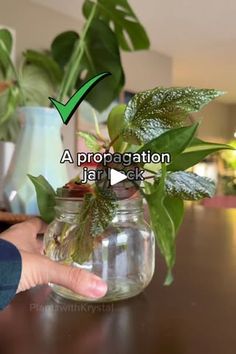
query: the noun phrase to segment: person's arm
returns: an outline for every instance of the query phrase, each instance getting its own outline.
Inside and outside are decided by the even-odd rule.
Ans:
[[[21,223],[13,226],[0,235],[1,244],[3,248],[0,248],[0,262],[2,262],[2,267],[0,264],[0,272],[1,276],[0,289],[4,289],[0,293],[2,307],[7,305],[14,295],[14,290],[16,293],[27,290],[37,285],[53,283],[63,286],[81,295],[93,298],[99,298],[104,296],[107,291],[107,285],[102,279],[92,273],[78,268],[53,261],[42,254],[43,247],[42,240],[37,239],[37,235],[45,231],[46,225],[38,218],[33,218]],[[7,260],[7,265],[4,266],[4,260]],[[11,293],[7,291],[7,288],[12,291]],[[7,269],[10,273],[4,273]]]
[[[22,269],[22,261],[20,253],[16,247],[16,246],[9,242],[5,240],[0,239],[0,311],[9,304],[15,295],[20,281]]]

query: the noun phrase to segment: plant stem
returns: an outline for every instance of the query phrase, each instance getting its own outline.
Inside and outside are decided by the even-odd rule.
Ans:
[[[126,150],[128,146],[128,144],[129,143],[125,142],[123,147],[121,151],[120,152],[121,154],[125,153]]]
[[[69,94],[69,91],[73,88],[71,87],[75,77],[76,77],[76,73],[81,63],[82,58],[84,54],[85,49],[85,45],[84,41],[90,26],[94,18],[96,12],[97,4],[95,3],[93,7],[89,17],[76,46],[72,55],[63,79],[58,99],[59,101],[63,101],[65,97]]]
[[[164,163],[162,163],[161,166],[163,177],[165,180],[167,169],[166,168],[166,164]]]
[[[132,182],[134,186],[138,189],[142,196],[145,197],[146,196],[145,192],[144,192],[142,187],[135,181],[133,180]]]
[[[153,173],[156,174],[156,172],[144,167],[144,169],[145,171],[153,174]]]
[[[70,224],[66,223],[65,223],[62,229],[61,236],[61,242],[63,242],[68,235],[67,236],[67,232],[71,226]]]
[[[152,175],[150,176],[144,177],[145,181],[147,179],[151,179],[156,177],[156,175]]]
[[[108,141],[102,136],[99,126],[96,113],[94,109],[92,108],[93,115],[95,127],[96,135],[97,133],[97,138],[101,141],[105,143]]]
[[[121,134],[118,135],[109,143],[108,147],[109,151],[110,149],[119,138],[120,138]]]
[[[26,105],[26,98],[23,90],[21,84],[21,79],[23,76],[23,72],[24,60],[21,60],[19,66],[18,73],[19,73],[18,75],[16,71],[16,73],[18,80],[18,84],[22,97],[23,106],[24,105]]]

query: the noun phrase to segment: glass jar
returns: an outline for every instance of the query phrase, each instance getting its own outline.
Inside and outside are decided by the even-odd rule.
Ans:
[[[99,301],[115,301],[132,297],[140,293],[148,285],[152,278],[154,272],[155,256],[155,241],[153,233],[149,226],[144,219],[143,206],[142,198],[138,195],[128,199],[118,201],[118,208],[115,216],[110,224],[103,234],[96,238],[92,253],[87,261],[81,264],[73,261],[70,256],[76,241],[76,235],[73,231],[78,226],[78,217],[83,199],[69,198],[57,198],[56,205],[56,218],[49,226],[44,239],[45,253],[50,259],[84,269],[97,275],[107,282],[108,286],[108,293]],[[84,301],[95,301],[90,298],[86,298],[74,293],[67,289],[54,284],[50,284],[54,292],[66,298]]]

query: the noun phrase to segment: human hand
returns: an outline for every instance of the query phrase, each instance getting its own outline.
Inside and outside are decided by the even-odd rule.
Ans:
[[[48,258],[42,255],[43,245],[41,240],[37,238],[37,234],[44,233],[47,225],[38,218],[33,218],[21,223],[13,226],[0,235],[0,238],[4,239],[14,244],[18,249],[22,258],[22,270],[21,277],[17,293],[23,291],[40,284],[54,283],[65,287],[81,295],[93,298],[98,298],[104,296],[107,291],[107,286],[105,282],[95,275],[87,271],[70,266],[61,264],[57,262],[52,261]]]

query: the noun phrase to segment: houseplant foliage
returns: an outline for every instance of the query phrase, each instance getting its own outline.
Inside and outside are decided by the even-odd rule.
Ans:
[[[227,195],[236,195],[236,151],[234,150],[235,151],[225,150],[227,151],[222,151],[220,154],[220,159],[222,160],[224,167],[223,172],[220,177],[221,177],[221,180],[224,194]],[[236,149],[236,139],[229,141],[230,145]]]
[[[210,143],[199,140],[196,136],[198,124],[188,125],[186,121],[190,113],[198,111],[209,102],[223,94],[216,90],[189,88],[158,88],[136,94],[127,105],[119,105],[112,110],[108,118],[108,128],[110,140],[103,139],[98,131],[95,135],[84,131],[81,135],[90,149],[94,151],[109,151],[120,152],[135,151],[139,153],[149,150],[153,153],[170,152],[172,159],[170,164],[160,164],[154,167],[147,164],[141,167],[151,173],[142,185],[136,186],[147,202],[153,231],[154,231],[159,249],[165,260],[168,270],[165,284],[170,284],[172,280],[172,271],[175,261],[175,239],[184,216],[184,200],[196,200],[213,196],[215,189],[214,182],[207,178],[199,176],[186,170],[199,162],[208,155],[223,149],[232,149],[229,145]],[[82,211],[78,221],[80,226],[78,230],[76,247],[72,251],[71,256],[73,260],[82,263],[88,258],[92,251],[93,240],[100,236],[110,223],[116,212],[117,204],[113,193],[99,189],[97,185],[86,186],[83,199]],[[53,220],[56,193],[42,176],[36,177],[30,176],[31,180],[36,188],[38,203],[42,218],[48,222]],[[85,186],[80,184],[80,179],[69,182],[68,187],[74,184],[83,191]],[[117,166],[118,171],[121,166]]]
[[[13,114],[17,103],[18,90],[14,86],[11,79],[11,75],[10,71],[14,70],[14,67],[9,57],[12,50],[12,38],[11,34],[8,30],[4,29],[0,29],[0,48],[3,44],[5,49],[8,54],[7,55],[0,50],[0,141],[15,141],[19,127],[19,124]],[[9,124],[9,119],[11,116],[11,121]]]
[[[97,110],[102,111],[118,96],[125,82],[125,78],[120,57],[120,49],[131,51],[149,48],[150,43],[146,32],[126,0],[97,0],[91,1],[85,0],[83,7],[83,12],[85,19],[85,23],[81,33],[70,31],[61,33],[53,40],[49,49],[45,51],[27,50],[23,53],[19,67],[15,66],[11,59],[12,43],[12,36],[7,29],[0,29],[0,140],[15,140],[18,124],[14,113],[18,106],[49,106],[48,96],[54,97],[61,101],[66,99],[85,81],[100,72],[107,71],[112,72],[112,77],[103,82],[87,97],[87,101]]]

